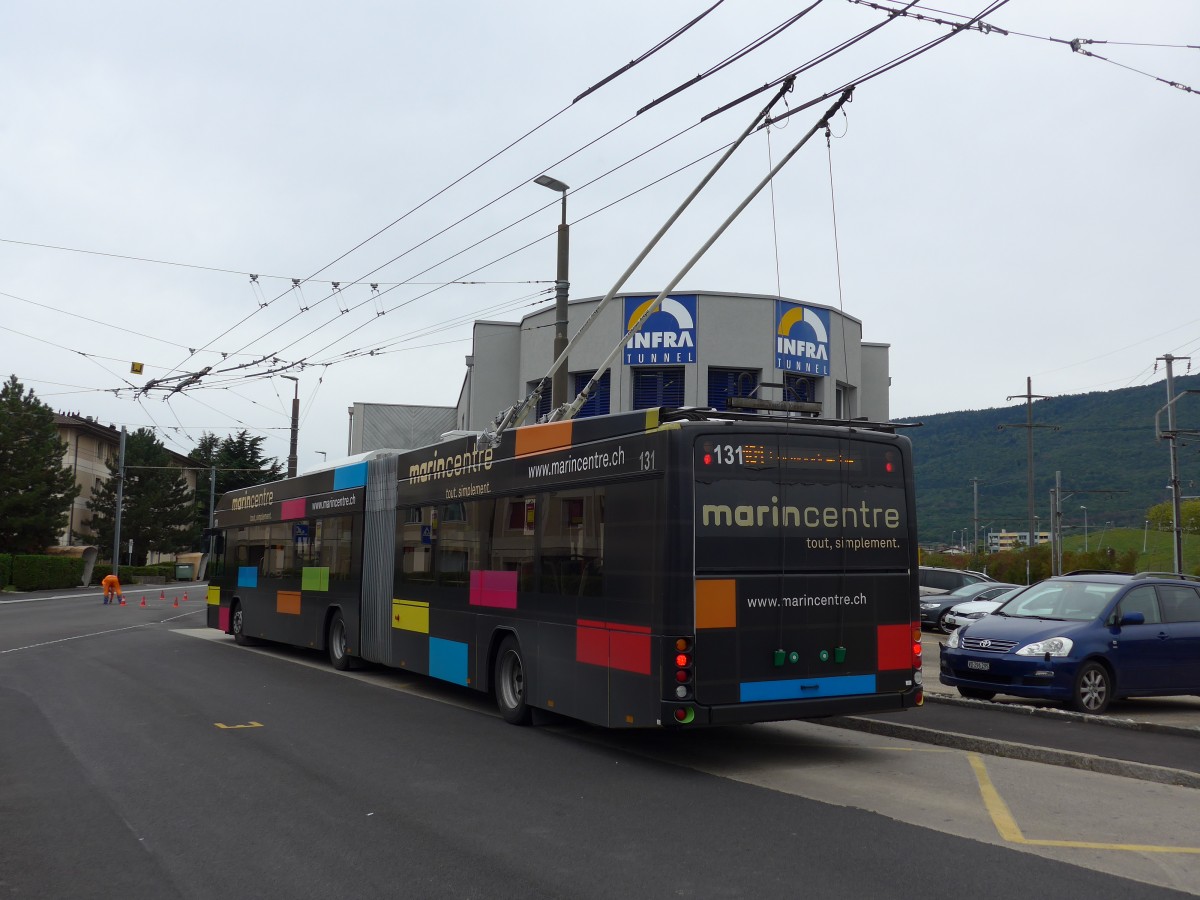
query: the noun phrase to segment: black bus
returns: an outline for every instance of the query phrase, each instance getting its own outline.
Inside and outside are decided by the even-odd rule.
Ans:
[[[608,727],[703,726],[906,709],[922,703],[916,533],[910,441],[886,426],[693,410],[651,409],[512,429],[493,448],[474,435],[227,493],[215,512],[218,536],[208,595],[208,623],[244,643],[261,639],[327,651],[335,668],[347,668],[356,658],[491,692],[507,721],[525,724],[536,707]]]

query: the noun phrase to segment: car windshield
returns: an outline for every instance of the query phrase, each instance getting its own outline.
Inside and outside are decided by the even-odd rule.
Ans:
[[[1010,599],[993,614],[1004,616],[1069,621],[1091,621],[1099,616],[1122,585],[1078,582],[1047,581],[1024,590]]]

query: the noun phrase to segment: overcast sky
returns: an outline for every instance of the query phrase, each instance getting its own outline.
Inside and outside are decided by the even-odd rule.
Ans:
[[[570,185],[571,297],[603,295],[711,163],[691,164],[737,137],[770,94],[764,94],[700,123],[703,116],[888,18],[882,11],[847,0],[827,0],[761,47],[640,116],[638,109],[735,54],[810,4],[727,0],[678,39],[575,104],[572,99],[672,35],[714,1],[569,3],[283,2],[41,2],[5,3],[0,13],[0,340],[4,368],[51,406],[131,428],[155,426],[167,447],[186,454],[203,431],[266,433],[266,452],[286,463],[293,383],[264,373],[296,362],[301,402],[300,469],[345,454],[350,403],[455,404],[474,318],[514,320],[552,300],[558,196],[529,181],[546,170]],[[1200,50],[1126,44],[1200,45],[1200,3],[1190,0],[1012,0],[987,20],[1011,33],[967,31],[861,86],[834,124],[831,156],[820,133],[749,208],[681,283],[679,289],[760,292],[831,306],[863,321],[865,340],[890,344],[893,418],[1004,405],[1032,378],[1035,394],[1072,394],[1153,382],[1156,356],[1200,354],[1196,216],[1200,206],[1200,96],[1163,82],[1200,89]],[[656,293],[830,104],[829,99],[751,137],[626,286]],[[786,102],[796,108],[948,32],[937,23],[901,18],[801,75]],[[950,21],[985,5],[942,0],[927,14]],[[169,388],[209,366],[213,371],[178,391],[134,392],[154,379]],[[1071,51],[1071,38],[1109,42],[1078,45],[1108,60]]]

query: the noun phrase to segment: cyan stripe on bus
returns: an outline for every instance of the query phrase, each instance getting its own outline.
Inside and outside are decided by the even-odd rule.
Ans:
[[[745,682],[740,684],[740,701],[746,702],[871,694],[876,693],[876,675],[858,675],[811,679],[792,679],[775,681]]]
[[[367,480],[368,463],[364,461],[356,464],[337,468],[334,472],[334,491],[339,490],[366,486]]]
[[[237,587],[256,588],[258,583],[258,568],[251,566],[243,566],[238,568],[237,583]]]

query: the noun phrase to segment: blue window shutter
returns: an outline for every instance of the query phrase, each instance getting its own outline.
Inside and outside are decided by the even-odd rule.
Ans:
[[[785,390],[783,399],[787,401],[802,402],[813,402],[815,398],[815,388],[812,380],[800,375],[785,373],[784,378]]]
[[[611,369],[605,371],[593,390],[589,398],[576,414],[576,418],[581,418],[607,414],[610,410],[610,381]],[[574,395],[578,395],[595,374],[595,371],[574,373]]]
[[[633,408],[638,409],[661,406],[672,407],[683,407],[685,370],[683,366],[649,367],[634,369]]]
[[[551,409],[552,395],[551,382],[547,380],[544,390],[539,399],[534,419],[536,421],[549,414]],[[537,387],[538,381],[528,382],[527,389],[527,393],[531,393]]]
[[[708,371],[708,404],[713,408],[719,410],[730,410],[729,399],[733,397],[749,397],[753,396],[759,380],[758,371],[714,368],[710,367]],[[753,410],[743,410],[747,412],[753,412]]]

